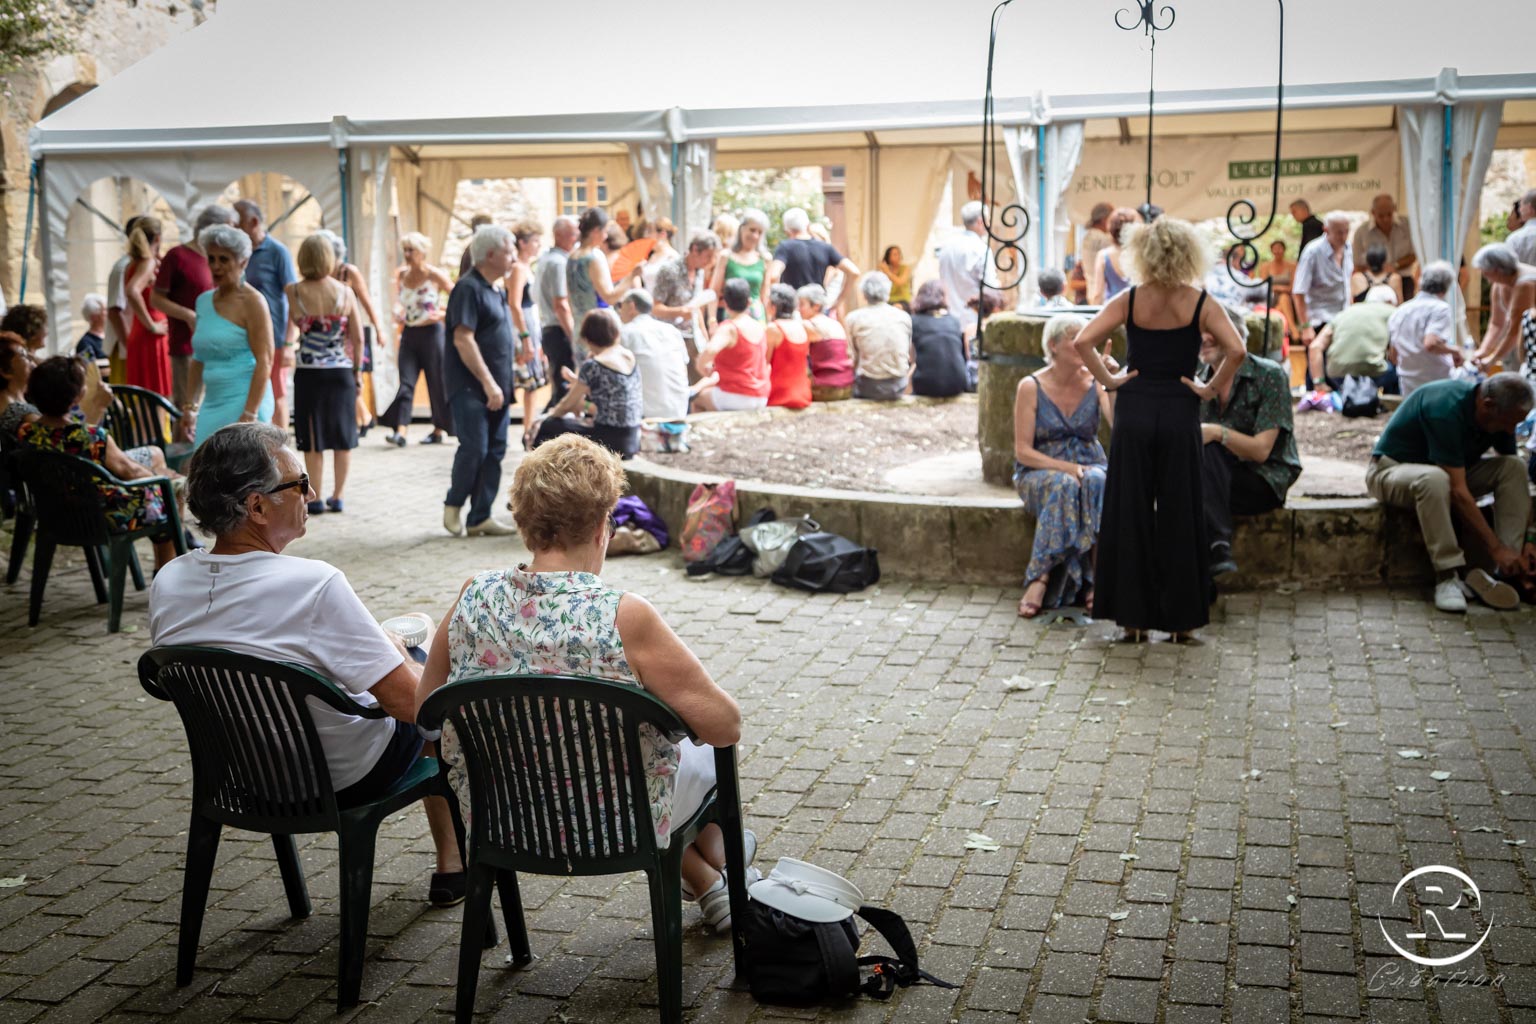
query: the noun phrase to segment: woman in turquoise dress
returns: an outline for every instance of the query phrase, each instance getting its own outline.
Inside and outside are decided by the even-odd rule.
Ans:
[[[1015,486],[1035,524],[1033,546],[1018,614],[1032,619],[1043,609],[1081,603],[1092,613],[1093,572],[1108,460],[1098,437],[1100,420],[1112,421],[1111,396],[1098,387],[1071,343],[1087,322],[1079,316],[1058,313],[1045,327],[1044,349],[1048,366],[1019,382],[1015,407]]]
[[[197,297],[188,395],[204,395],[200,405],[195,402],[183,406],[180,426],[187,436],[199,443],[222,427],[237,422],[271,422],[274,401],[269,378],[274,355],[271,319],[265,299],[243,276],[251,250],[249,238],[239,229],[226,225],[212,225],[199,234],[199,242],[206,253],[214,288]]]

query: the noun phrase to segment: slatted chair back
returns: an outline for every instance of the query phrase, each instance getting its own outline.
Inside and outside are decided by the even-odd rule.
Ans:
[[[417,715],[423,728],[451,725],[457,737],[469,785],[471,843],[480,862],[507,868],[553,874],[592,874],[644,869],[654,866],[657,850],[649,802],[640,728],[646,722],[663,735],[686,735],[686,728],[666,704],[636,687],[587,677],[528,675],[465,680],[436,690]]]
[[[172,403],[156,392],[135,386],[114,385],[112,401],[106,416],[106,425],[113,438],[121,449],[150,446],[165,448],[166,441],[164,417],[168,416],[171,421],[179,420],[181,414]]]
[[[166,646],[146,651],[139,663],[141,686],[154,697],[173,702],[183,721],[192,757],[194,810],[217,822],[250,830],[295,833],[336,830],[338,821],[337,806],[328,768],[306,698],[315,698],[343,713],[383,718],[381,709],[361,707],[330,682],[302,668],[211,648]]]
[[[24,484],[33,509],[37,530],[50,536],[56,545],[65,547],[106,545],[110,539],[105,503],[98,484],[115,482],[115,478],[101,466],[82,457],[55,452],[22,448],[12,453],[12,463],[18,477]]]

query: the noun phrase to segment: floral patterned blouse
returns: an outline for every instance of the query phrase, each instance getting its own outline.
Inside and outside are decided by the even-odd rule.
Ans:
[[[50,427],[35,421],[21,425],[17,435],[20,442],[33,448],[83,457],[103,466],[106,455],[108,434],[103,425],[89,426],[79,421],[71,421],[66,427]],[[128,488],[102,482],[97,485],[103,499],[108,520],[114,532],[127,532],[165,519],[163,495],[158,487]]]
[[[449,683],[485,676],[527,674],[576,674],[642,687],[626,658],[615,620],[623,592],[609,587],[596,575],[579,572],[533,572],[521,565],[514,569],[485,571],[471,580],[449,620]],[[680,758],[679,747],[643,722],[639,728],[642,761],[647,773],[647,793],[658,846],[665,849],[669,844],[672,804]],[[457,738],[450,722],[444,726],[440,753],[468,821],[468,795]],[[552,745],[560,740],[545,727],[544,739]],[[559,847],[577,838],[560,836]]]

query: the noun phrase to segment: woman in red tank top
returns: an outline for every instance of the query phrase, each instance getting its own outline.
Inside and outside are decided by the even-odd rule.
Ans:
[[[809,361],[809,336],[805,324],[796,317],[796,291],[790,286],[778,284],[771,289],[769,298],[771,319],[766,328],[766,353],[770,369],[770,389],[768,405],[796,409],[806,408],[812,400]]]
[[[722,295],[730,317],[717,327],[708,344],[697,356],[696,366],[701,376],[707,377],[712,373],[718,378],[715,384],[700,391],[694,398],[694,411],[736,411],[765,408],[771,389],[766,353],[764,325],[750,315],[751,294],[748,282],[738,278],[726,282]]]

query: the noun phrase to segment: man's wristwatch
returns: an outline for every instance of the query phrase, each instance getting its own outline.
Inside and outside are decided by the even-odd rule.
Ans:
[[[1221,431],[1220,442],[1223,447],[1227,447],[1229,436],[1229,430],[1226,425],[1222,425]]]

